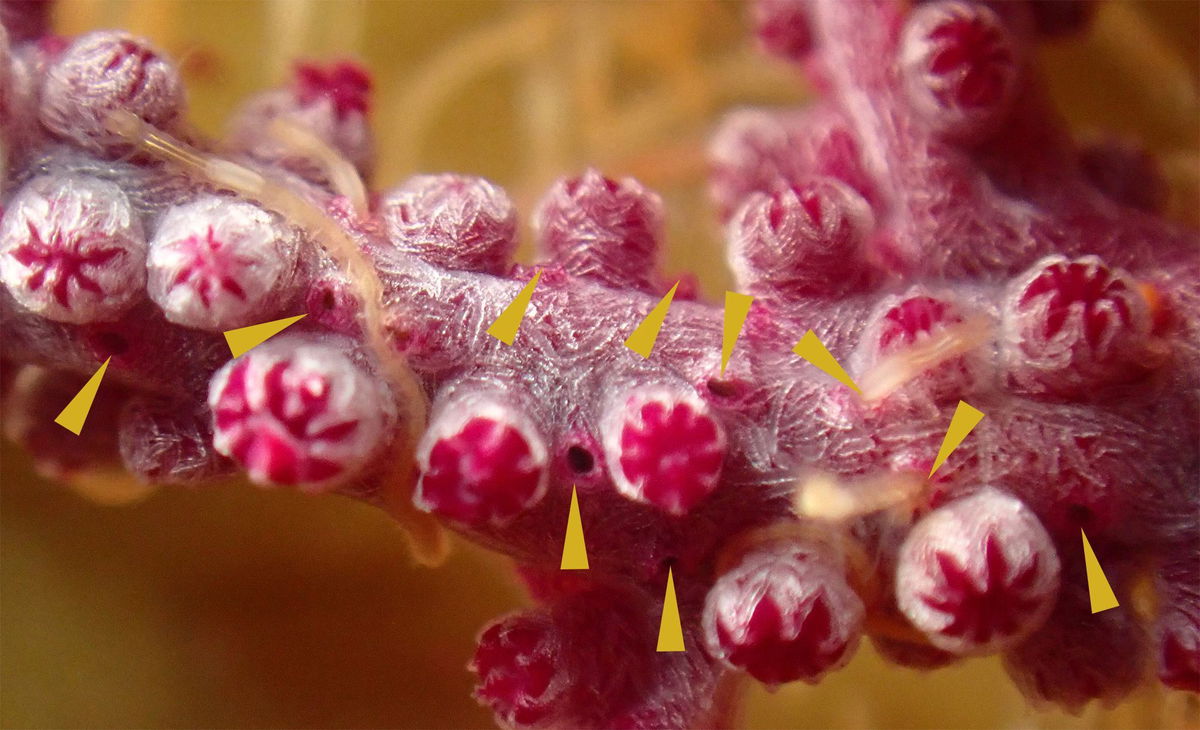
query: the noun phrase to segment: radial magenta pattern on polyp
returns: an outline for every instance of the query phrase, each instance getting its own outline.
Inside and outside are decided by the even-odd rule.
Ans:
[[[224,291],[240,299],[246,299],[246,291],[235,279],[221,272],[227,263],[243,264],[246,262],[229,253],[223,241],[216,238],[211,224],[202,235],[196,234],[185,239],[180,243],[194,258],[193,266],[180,271],[172,281],[172,286],[177,286],[195,280],[196,291],[205,306],[211,306],[214,295],[219,291]],[[230,262],[222,261],[224,257],[229,257]]]
[[[724,434],[703,403],[694,396],[661,389],[647,389],[630,394],[617,412],[620,418],[619,425],[610,427],[605,439],[606,450],[616,485],[625,496],[650,503],[672,514],[683,515],[717,487],[724,456]]]
[[[212,378],[209,401],[214,417],[214,443],[218,451],[237,460],[259,484],[292,484],[318,492],[353,475],[373,455],[383,438],[394,407],[378,383],[332,344],[303,344],[289,348],[292,338],[285,337],[260,346],[228,364]]]
[[[930,607],[951,614],[952,620],[940,631],[948,636],[963,637],[978,643],[987,643],[996,635],[1010,634],[1019,628],[1018,617],[1037,607],[1037,602],[1021,594],[1030,588],[1038,570],[1038,556],[1034,555],[1020,570],[1012,571],[994,536],[985,538],[984,552],[985,572],[982,585],[976,585],[970,572],[950,553],[937,551],[935,559],[940,573],[940,592],[925,592],[921,597]]]
[[[1005,112],[1016,87],[1019,68],[1013,39],[994,11],[984,5],[945,0],[926,4],[916,9],[908,20],[900,50],[900,64],[907,77],[907,85],[915,108],[935,129],[955,135],[970,134],[995,121]]]
[[[25,283],[31,292],[38,292],[44,287],[59,305],[71,309],[70,292],[71,284],[75,284],[78,289],[99,295],[103,293],[98,283],[87,271],[102,266],[123,252],[117,247],[91,246],[99,237],[84,237],[66,234],[60,229],[52,230],[45,239],[42,232],[32,223],[28,223],[29,238],[26,243],[17,247],[12,254],[13,258],[31,271]]]
[[[1014,378],[1023,386],[1065,395],[1075,394],[1136,378],[1162,361],[1150,337],[1152,325],[1148,302],[1129,273],[1107,266],[1095,255],[1072,259],[1053,255],[1038,262],[1015,281],[1004,310],[1010,366]]]
[[[900,550],[896,584],[898,606],[916,627],[926,632],[934,646],[957,653],[976,653],[1011,644],[1038,627],[1052,607],[1059,580],[1059,561],[1050,538],[1035,516],[1019,500],[989,488],[937,509],[917,524]]]
[[[1132,317],[1127,299],[1131,293],[1127,285],[1096,260],[1063,261],[1055,260],[1045,264],[1041,272],[1021,293],[1020,306],[1028,307],[1039,298],[1045,297],[1045,309],[1040,330],[1041,336],[1048,339],[1058,334],[1071,316],[1081,317],[1082,331],[1088,345],[1096,349],[1100,344],[1105,330],[1129,325]]]
[[[371,86],[371,76],[364,68],[353,62],[344,61],[333,64],[326,68],[313,63],[298,63],[295,69],[295,79],[297,96],[302,104],[310,104],[321,98],[327,98],[331,100],[339,118],[352,113],[364,114],[368,111]]]
[[[968,107],[996,104],[1003,97],[1008,67],[1013,63],[1013,55],[996,28],[977,17],[951,20],[935,28],[928,37],[939,46],[930,59],[928,67],[931,73],[941,75],[955,74],[959,77],[952,87],[941,89],[944,99]]]
[[[255,432],[245,431],[230,441],[229,454],[268,482],[289,484],[301,481],[324,481],[340,472],[339,466],[327,459],[315,457],[306,459],[294,446],[294,439],[307,437],[307,423],[311,418],[313,409],[324,407],[329,383],[311,375],[300,388],[301,412],[288,416],[282,402],[287,398],[282,383],[286,363],[273,366],[267,373],[266,388],[266,410],[282,428],[261,427]],[[246,378],[249,365],[241,365],[232,372],[224,397],[248,406]],[[216,413],[217,428],[227,430],[251,413],[249,408],[228,407],[224,405]],[[342,422],[332,427],[333,432],[324,431],[321,435],[328,438],[350,434],[358,425],[353,422]]]
[[[16,300],[30,310],[59,322],[81,323],[114,318],[131,306],[145,282],[145,244],[141,225],[122,189],[105,181],[74,175],[46,175],[30,181],[11,199],[0,224],[0,278]]]
[[[244,326],[271,318],[287,302],[296,265],[297,249],[288,230],[274,219],[273,215],[253,204],[221,196],[210,195],[170,209],[163,216],[150,242],[148,260],[148,290],[151,297],[164,311],[171,321],[190,327],[218,331]]]
[[[422,471],[414,501],[422,508],[458,522],[467,524],[502,523],[511,519],[539,500],[545,489],[544,477],[546,452],[539,439],[516,419],[506,417],[507,409],[492,406],[462,420],[435,427],[435,431],[450,426],[424,448],[419,459]],[[455,414],[447,414],[444,418],[455,419]]]
[[[710,648],[720,659],[771,686],[799,680],[814,682],[831,669],[847,661],[858,641],[864,607],[828,555],[783,543],[753,551],[717,580],[707,598],[703,619]]]
[[[482,632],[470,667],[480,678],[474,696],[485,703],[501,718],[514,725],[529,726],[545,719],[553,708],[557,697],[566,687],[557,658],[559,649],[554,634],[554,627],[549,619],[539,614],[525,614],[496,621]]]
[[[961,318],[955,315],[948,316],[948,307],[946,303],[929,296],[913,296],[903,300],[885,312],[879,339],[880,352],[890,352],[910,344],[948,321],[961,322]]]

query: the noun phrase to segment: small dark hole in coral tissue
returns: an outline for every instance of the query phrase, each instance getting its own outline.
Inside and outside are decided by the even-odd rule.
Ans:
[[[128,342],[122,335],[112,332],[101,332],[94,335],[93,340],[93,347],[99,357],[103,359],[110,357],[119,357],[127,352],[129,348]]]
[[[739,392],[735,382],[716,378],[712,378],[707,381],[706,386],[709,392],[713,395],[720,398],[729,398],[734,397]]]
[[[589,473],[594,467],[594,458],[590,451],[581,446],[575,445],[568,448],[566,454],[566,458],[568,465],[573,472],[580,474]]]
[[[1089,525],[1093,517],[1093,514],[1091,509],[1083,505],[1073,504],[1068,507],[1068,517],[1072,524],[1076,526],[1084,526]]]
[[[332,311],[336,306],[336,298],[332,289],[325,289],[321,302],[322,306],[327,310]]]

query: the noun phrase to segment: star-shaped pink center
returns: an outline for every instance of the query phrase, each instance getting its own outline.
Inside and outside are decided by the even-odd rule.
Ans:
[[[92,242],[105,240],[105,235],[93,232],[80,235],[72,235],[55,226],[47,239],[32,222],[28,222],[29,239],[13,252],[12,257],[28,270],[27,286],[32,291],[38,291],[46,287],[58,303],[67,309],[71,309],[69,283],[74,279],[79,289],[100,295],[104,293],[98,282],[84,270],[102,266],[125,252],[119,247],[89,246]]]

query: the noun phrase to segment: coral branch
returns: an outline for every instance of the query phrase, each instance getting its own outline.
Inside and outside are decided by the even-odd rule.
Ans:
[[[380,506],[412,529],[420,555],[431,562],[445,550],[438,523],[514,558],[541,605],[486,627],[473,662],[478,698],[508,727],[691,727],[726,722],[728,677],[742,671],[767,684],[816,680],[848,661],[863,633],[893,662],[928,668],[999,651],[1027,696],[1077,710],[1092,699],[1116,700],[1138,683],[1153,656],[1164,684],[1196,691],[1200,669],[1200,594],[1196,581],[1200,411],[1200,237],[1154,215],[1163,199],[1152,163],[1122,147],[1077,149],[1040,90],[1031,48],[1040,36],[1080,27],[1088,13],[1043,2],[761,0],[753,15],[764,48],[804,67],[827,97],[807,111],[737,111],[714,137],[711,187],[738,288],[755,297],[728,368],[722,368],[722,310],[661,279],[663,200],[637,182],[588,170],[555,183],[532,214],[542,261],[536,269],[512,263],[519,214],[503,189],[467,174],[420,175],[381,195],[368,193],[370,76],[354,65],[299,66],[294,85],[257,96],[239,113],[220,154],[188,134],[176,67],[145,42],[119,32],[92,32],[64,46],[31,41],[36,12],[0,43],[0,129],[11,152],[0,225],[2,359],[23,364],[6,397],[6,421],[44,470],[64,475],[121,457],[130,473],[154,483],[196,483],[238,468],[257,484],[350,495]],[[109,360],[109,388],[77,453],[46,437],[55,376],[73,384]],[[1078,541],[1081,528],[1102,559],[1121,606],[1092,615]],[[290,331],[230,361],[219,332],[304,313]],[[558,573],[573,492],[585,526],[589,570]],[[929,473],[959,401],[987,415],[933,475]],[[676,591],[686,652],[654,650],[668,575]],[[851,389],[793,354],[790,346],[809,331],[861,388]],[[624,343],[669,290],[676,293],[648,357]],[[528,283],[532,293],[511,343],[486,333]],[[1152,571],[1159,601],[1152,629],[1132,608],[1131,586]]]

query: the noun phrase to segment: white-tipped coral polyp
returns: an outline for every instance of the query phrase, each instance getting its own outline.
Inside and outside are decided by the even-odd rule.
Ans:
[[[28,182],[9,200],[7,213],[0,225],[0,275],[9,293],[24,307],[51,320],[79,324],[99,320],[115,319],[133,304],[145,285],[146,246],[142,224],[119,185],[85,176],[47,175]]]

